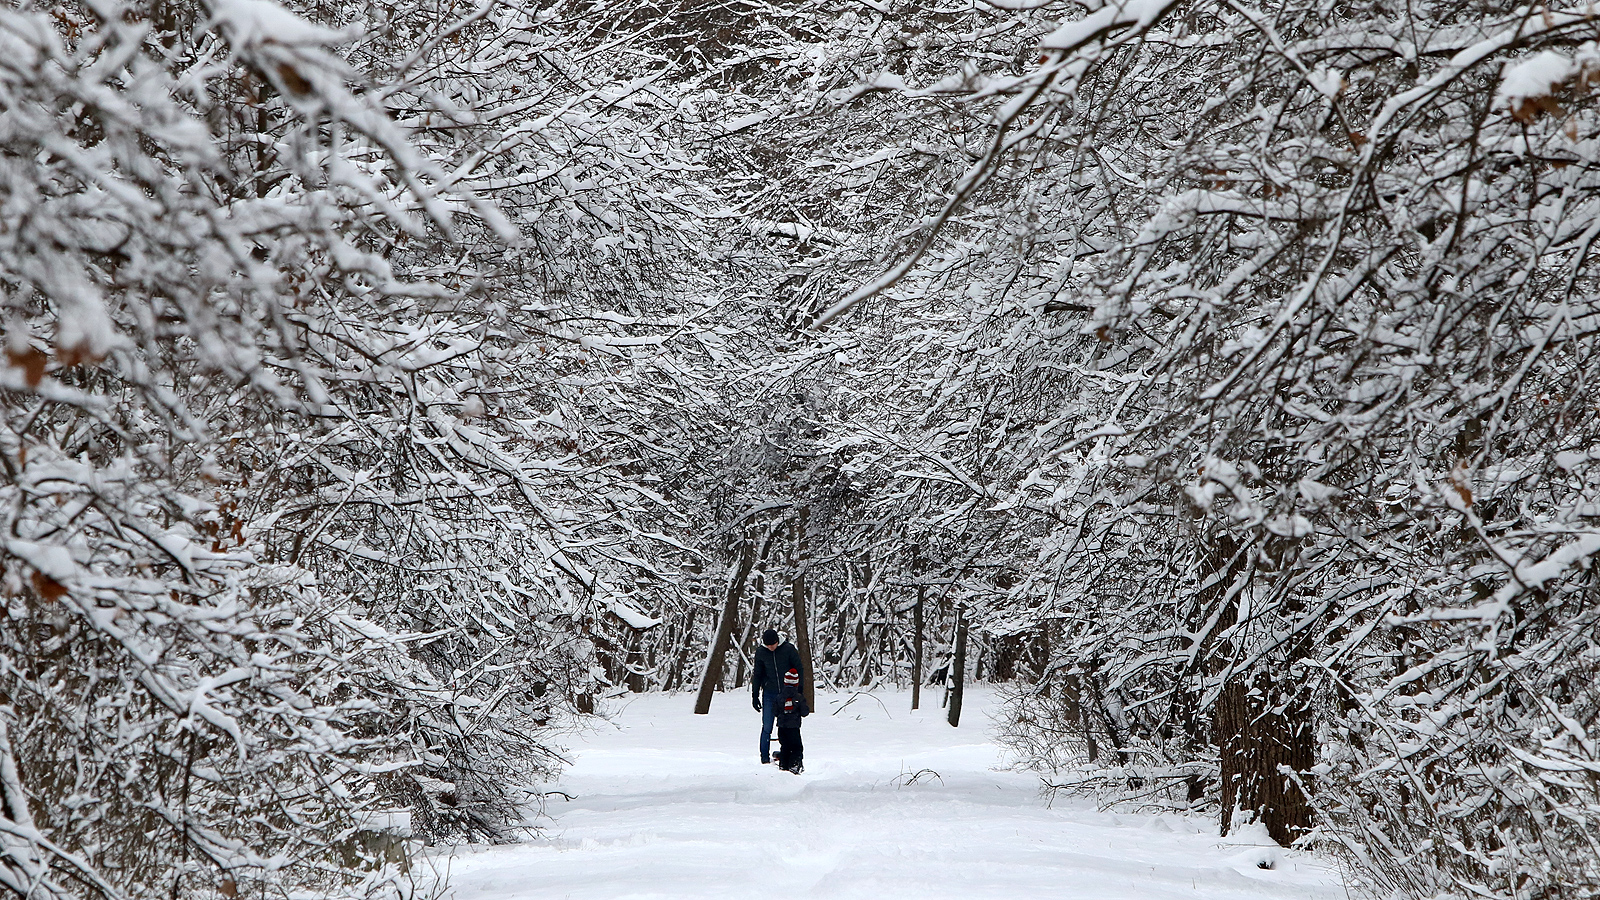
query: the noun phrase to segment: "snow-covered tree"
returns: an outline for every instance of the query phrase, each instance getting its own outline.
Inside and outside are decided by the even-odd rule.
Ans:
[[[1020,13],[1015,31],[1043,33],[1023,73],[979,62],[961,102],[990,113],[985,142],[903,258],[822,315],[852,329],[846,309],[891,316],[926,297],[945,260],[1009,214],[1017,250],[990,243],[969,256],[971,302],[940,298],[964,318],[951,332],[994,336],[974,344],[973,385],[989,384],[1011,426],[980,431],[1013,465],[991,485],[969,463],[956,480],[1015,513],[1017,530],[1047,526],[1026,582],[991,613],[997,624],[1029,618],[1061,628],[1050,708],[1091,747],[1112,743],[1118,765],[1143,758],[1194,790],[1219,774],[1223,814],[1259,815],[1286,842],[1318,821],[1373,875],[1420,896],[1471,884],[1505,897],[1594,883],[1594,820],[1577,799],[1593,789],[1589,680],[1594,595],[1587,581],[1590,424],[1585,416],[1595,306],[1588,240],[1595,223],[1588,19],[1579,11],[1452,4],[1280,5],[1268,10],[1232,3],[1105,2]],[[906,86],[910,98],[941,85]]]
[[[640,629],[652,623],[629,604],[636,573],[649,572],[665,504],[631,455],[636,437],[616,396],[632,386],[612,349],[641,343],[614,314],[586,337],[587,294],[561,306],[558,274],[526,266],[515,283],[490,281],[534,259],[540,237],[564,233],[503,216],[510,189],[467,178],[495,154],[438,133],[481,135],[485,86],[458,81],[463,57],[517,44],[480,12],[454,22],[414,9],[377,24],[360,8],[328,4],[294,13],[266,0],[220,0],[202,5],[102,3],[0,10],[1,300],[5,333],[4,528],[4,841],[0,871],[9,887],[64,896],[290,889],[381,890],[408,854],[403,835],[509,837],[524,818],[530,785],[557,759],[544,740],[553,718],[591,705],[605,673],[594,665],[596,630],[607,615]],[[521,131],[580,127],[598,88],[527,103]],[[518,167],[561,171],[572,148],[559,142],[515,147]],[[575,268],[606,257],[603,246],[559,254]]]

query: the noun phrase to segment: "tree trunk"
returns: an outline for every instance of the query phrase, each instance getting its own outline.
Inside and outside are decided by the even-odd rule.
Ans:
[[[1221,833],[1225,837],[1235,825],[1235,811],[1261,821],[1274,841],[1287,847],[1310,829],[1312,816],[1311,804],[1301,789],[1280,767],[1286,768],[1308,780],[1308,771],[1315,762],[1315,747],[1310,708],[1296,696],[1287,696],[1266,672],[1258,672],[1247,686],[1243,676],[1228,680],[1216,702],[1214,718],[1220,754],[1221,798]]]
[[[958,727],[962,708],[965,678],[967,633],[968,627],[964,607],[958,605],[954,658],[951,666],[953,679],[949,702],[948,721],[952,727]]]
[[[855,630],[855,640],[860,669],[855,681],[858,687],[865,687],[871,683],[874,665],[878,661],[873,650],[871,624],[874,602],[872,555],[869,550],[862,552],[860,586],[855,595],[857,599],[857,616]]]
[[[1033,675],[1033,683],[1037,684],[1043,681],[1050,670],[1051,654],[1051,632],[1052,620],[1046,620],[1041,627],[1036,649],[1036,664]]]
[[[912,689],[911,710],[919,709],[923,666],[924,630],[923,618],[925,594],[925,585],[918,583],[917,588],[917,599],[912,611],[913,647],[912,672]]]
[[[795,632],[795,644],[802,662],[802,677],[803,691],[807,705],[815,711],[815,668],[813,662],[809,637],[807,613],[807,571],[809,560],[807,531],[808,511],[802,508],[796,527],[796,549],[791,579],[791,595]]]
[[[1076,722],[1082,730],[1088,762],[1097,762],[1099,753],[1098,744],[1095,738],[1092,720],[1087,706],[1083,703],[1080,677],[1074,674],[1069,674],[1064,677],[1063,697],[1067,722]]]
[[[645,669],[642,649],[643,633],[639,631],[632,631],[628,639],[627,650],[624,663],[625,669],[624,684],[631,693],[642,693],[645,689],[645,677],[640,670]]]
[[[993,658],[991,669],[991,680],[995,682],[1009,682],[1017,677],[1017,660],[1024,655],[1026,649],[1024,643],[1025,635],[1014,634],[1001,637],[992,642]]]
[[[750,619],[742,640],[736,645],[739,649],[738,657],[739,661],[735,678],[735,688],[743,687],[746,668],[750,663],[750,659],[743,648],[753,646],[761,631],[760,617],[762,604],[765,597],[766,587],[765,573],[767,558],[772,545],[771,533],[762,541],[760,554],[754,567],[752,589],[750,593],[752,600]]]
[[[725,655],[731,640],[733,627],[741,606],[745,585],[755,560],[756,550],[754,542],[748,540],[741,543],[727,592],[724,608],[716,633],[713,639],[702,676],[694,712],[700,715],[708,714],[713,694],[723,675]]]
[[[1119,766],[1128,766],[1132,760],[1123,734],[1126,727],[1125,715],[1120,714],[1121,706],[1119,702],[1115,707],[1103,687],[1097,674],[1100,664],[1098,659],[1091,659],[1088,670],[1083,676],[1090,690],[1092,703],[1096,712],[1105,723],[1107,736],[1117,754]]]
[[[688,665],[695,620],[698,608],[691,606],[687,611],[679,639],[681,645],[664,685],[663,690],[674,690],[685,684],[685,671]]]

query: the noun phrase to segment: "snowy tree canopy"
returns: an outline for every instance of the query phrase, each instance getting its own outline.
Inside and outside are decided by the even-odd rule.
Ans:
[[[837,0],[661,5],[621,0],[456,6],[97,1],[0,9],[0,463],[0,884],[65,897],[285,890],[388,892],[419,841],[515,839],[558,755],[553,730],[622,690],[740,687],[756,633],[771,624],[796,635],[815,681],[835,687],[938,679],[1015,681],[1005,738],[1052,786],[1261,820],[1275,839],[1337,849],[1374,885],[1410,896],[1576,896],[1597,886],[1597,609],[1591,561],[1600,548],[1594,404],[1599,31],[1588,9],[1487,3],[1141,0],[923,5]],[[953,660],[970,627],[969,674]]]

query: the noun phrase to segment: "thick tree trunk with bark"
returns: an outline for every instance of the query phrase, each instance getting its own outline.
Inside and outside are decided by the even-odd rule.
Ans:
[[[1297,773],[1302,780],[1311,778],[1307,770],[1314,764],[1316,746],[1311,712],[1292,683],[1276,681],[1268,671],[1228,674],[1211,710],[1210,735],[1220,756],[1221,832],[1225,837],[1235,826],[1251,820],[1260,820],[1275,841],[1286,847],[1310,829],[1312,814],[1309,799],[1281,767]],[[1252,550],[1223,535],[1214,539],[1205,562],[1209,570],[1197,595],[1196,620],[1216,616],[1212,636],[1226,633],[1239,622],[1241,598],[1249,588],[1241,578]],[[1221,675],[1236,649],[1232,640],[1209,637],[1196,659],[1209,660],[1214,674]],[[1199,744],[1198,702],[1191,698],[1175,698],[1174,715]],[[1203,790],[1203,784],[1190,783],[1191,799]],[[1287,671],[1287,663],[1278,663],[1279,671]]]
[[[713,694],[723,675],[725,655],[732,637],[733,628],[742,603],[745,585],[755,561],[756,549],[754,541],[745,541],[740,546],[727,592],[724,607],[717,631],[711,645],[702,675],[694,712],[701,715],[708,714]]]
[[[794,642],[801,658],[803,670],[802,677],[804,696],[809,707],[815,710],[815,667],[813,663],[809,634],[807,610],[807,569],[809,562],[809,554],[807,544],[807,512],[802,510],[796,526],[796,545],[790,585],[795,634]]]
[[[1303,780],[1311,778],[1307,771],[1315,764],[1315,745],[1311,710],[1295,696],[1286,696],[1267,673],[1261,672],[1248,685],[1242,677],[1228,681],[1216,703],[1214,719],[1221,764],[1221,832],[1225,837],[1235,824],[1236,813],[1262,821],[1272,839],[1287,847],[1311,828],[1312,813],[1308,797],[1283,768],[1295,772]]]
[[[966,659],[966,649],[968,625],[964,607],[958,607],[954,657],[951,667],[952,684],[949,702],[948,721],[952,727],[958,727],[961,714],[964,690]]]

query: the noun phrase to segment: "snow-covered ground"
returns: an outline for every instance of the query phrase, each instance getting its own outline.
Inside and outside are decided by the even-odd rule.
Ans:
[[[570,802],[553,799],[545,835],[526,844],[456,850],[437,859],[459,900],[763,897],[874,898],[991,898],[1115,900],[1274,898],[1346,900],[1338,875],[1326,861],[1247,840],[1218,840],[1213,821],[1183,816],[1103,813],[1077,800],[1044,805],[1032,775],[1005,771],[1003,754],[988,738],[990,694],[973,691],[962,728],[949,728],[931,690],[932,709],[910,713],[909,694],[819,695],[819,712],[805,720],[806,772],[798,777],[758,763],[758,718],[744,693],[718,695],[710,716],[693,716],[691,695],[644,695],[616,702],[614,722],[572,741],[575,762],[556,787],[574,796]]]

